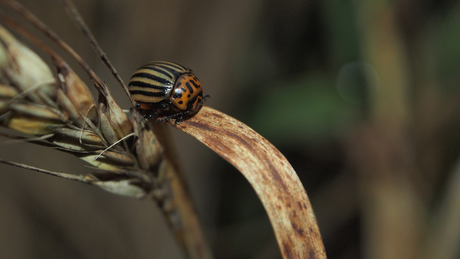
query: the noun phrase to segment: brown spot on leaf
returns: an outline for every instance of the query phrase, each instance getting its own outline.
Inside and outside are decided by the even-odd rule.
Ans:
[[[304,236],[304,230],[293,221],[291,221],[291,225],[295,233],[299,235]]]
[[[178,127],[184,129],[190,126],[193,127],[201,129],[206,131],[210,131],[214,129],[207,124],[201,123],[194,121],[187,121],[187,124],[189,125],[184,125],[184,123],[179,124]]]
[[[300,210],[303,209],[302,203],[299,201],[297,203]]]
[[[219,115],[221,114],[214,113],[213,116],[219,119],[223,119],[223,116]]]

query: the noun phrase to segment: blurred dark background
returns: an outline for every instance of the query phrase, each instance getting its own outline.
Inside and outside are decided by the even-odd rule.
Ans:
[[[460,173],[457,165],[460,148],[460,119],[458,98],[460,94],[460,2],[451,0],[351,1],[253,0],[249,1],[171,0],[144,1],[102,0],[77,0],[77,7],[125,82],[138,67],[152,60],[174,61],[192,68],[203,84],[205,93],[212,96],[205,103],[246,123],[274,144],[289,160],[301,179],[313,205],[329,258],[460,258]],[[0,164],[0,258],[184,258],[155,204],[112,195],[92,187],[6,166]],[[239,172],[193,138],[174,130],[176,144],[208,239],[217,258],[281,258],[267,215],[249,184]],[[129,109],[127,98],[55,0],[22,0],[21,2],[66,40],[110,86],[117,100],[123,108]],[[1,139],[0,157],[52,170],[80,174],[90,171],[76,158],[40,147]],[[47,41],[55,49],[64,56],[83,78],[88,78],[67,55]]]

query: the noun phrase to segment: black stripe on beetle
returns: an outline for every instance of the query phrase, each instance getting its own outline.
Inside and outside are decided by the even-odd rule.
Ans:
[[[181,71],[185,71],[189,70],[189,69],[181,65],[173,63],[167,62],[156,62],[163,65],[170,66],[177,69],[177,70]]]
[[[164,65],[158,65],[158,69],[159,68],[163,69],[177,76],[181,73],[181,70],[178,70],[168,66]]]
[[[141,73],[136,73],[131,77],[134,78],[136,77],[149,79],[160,83],[162,84],[171,85],[173,84],[173,82],[163,78],[157,76],[153,74],[149,73],[139,72]]]
[[[138,70],[142,69],[146,69],[154,71],[160,73],[164,75],[172,80],[174,79],[173,74],[172,74],[169,72],[163,69],[161,69],[157,67],[147,66],[143,66],[145,67],[142,67]]]
[[[128,86],[131,87],[131,86],[134,87],[146,88],[160,90],[165,90],[165,88],[170,89],[171,87],[163,85],[156,85],[148,83],[147,83],[140,81],[131,81]]]
[[[139,95],[153,97],[160,97],[165,96],[165,92],[153,92],[137,90],[133,90],[135,91],[129,91],[131,95]]]

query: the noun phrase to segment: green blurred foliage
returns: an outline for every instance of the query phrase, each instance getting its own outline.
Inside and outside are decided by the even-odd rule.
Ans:
[[[436,22],[437,32],[434,36],[437,42],[436,47],[437,53],[439,53],[437,61],[438,66],[437,71],[439,80],[447,87],[454,83],[454,87],[458,89],[459,86],[458,81],[460,77],[458,70],[460,66],[460,7],[458,6],[443,16],[438,17]]]
[[[256,107],[251,122],[254,128],[261,134],[267,138],[284,145],[299,145],[311,142],[319,143],[333,139],[339,139],[343,138],[350,128],[351,124],[356,118],[355,114],[359,112],[357,106],[344,100],[338,93],[336,89],[336,82],[334,78],[317,75],[299,77],[297,80],[279,82],[267,87],[270,91],[263,93],[259,96],[260,101],[256,103]]]

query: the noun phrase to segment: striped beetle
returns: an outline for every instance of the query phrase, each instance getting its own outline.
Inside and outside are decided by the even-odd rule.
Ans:
[[[133,98],[136,102],[136,107],[141,114],[144,115],[144,119],[157,118],[156,121],[166,121],[172,119],[176,119],[175,123],[193,117],[202,107],[205,97],[203,93],[201,84],[190,68],[175,63],[162,61],[153,61],[141,67],[133,74],[128,85],[128,89]]]

